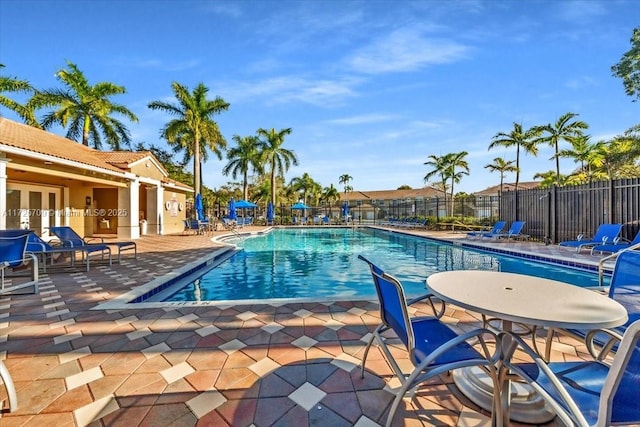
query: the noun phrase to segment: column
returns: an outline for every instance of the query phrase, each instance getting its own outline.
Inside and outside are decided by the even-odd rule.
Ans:
[[[7,182],[8,178],[7,173],[7,164],[10,160],[5,157],[4,155],[0,155],[0,230],[6,229],[7,202]]]

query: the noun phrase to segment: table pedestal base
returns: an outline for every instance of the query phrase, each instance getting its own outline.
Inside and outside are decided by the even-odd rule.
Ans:
[[[543,424],[549,422],[555,417],[555,413],[547,406],[545,401],[527,384],[515,382],[511,382],[510,418],[515,421],[523,423],[534,424]],[[491,378],[480,368],[473,367],[459,369],[452,372],[454,382],[461,392],[472,401],[482,408],[488,411],[492,411],[494,390]]]

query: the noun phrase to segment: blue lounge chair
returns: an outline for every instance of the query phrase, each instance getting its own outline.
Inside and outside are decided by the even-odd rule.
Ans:
[[[134,259],[137,259],[137,246],[135,242],[131,241],[105,241],[104,238],[90,238],[82,237],[74,231],[71,227],[65,226],[60,226],[56,227],[49,227],[49,231],[58,238],[63,246],[76,247],[74,248],[90,245],[115,246],[118,250],[118,262],[121,261],[122,252],[129,250],[133,250],[134,254]]]
[[[38,279],[38,263],[37,258],[33,255],[26,253],[26,249],[28,237],[30,230],[0,230],[0,295],[7,293],[15,293],[15,291],[33,287],[34,293],[38,293],[39,288]],[[14,269],[22,266],[28,263],[31,263],[31,280],[25,283],[13,284],[9,287],[5,287],[5,270],[10,268]]]
[[[633,246],[634,247],[640,244],[640,230],[631,242],[619,242],[616,244],[611,244],[597,245],[593,246],[591,250],[591,254],[598,252],[602,253],[604,252],[611,253],[615,253],[629,248]]]
[[[472,231],[467,233],[467,237],[476,238],[480,238],[488,236],[495,235],[501,233],[504,228],[506,224],[506,221],[497,221],[494,225],[490,231]]]
[[[574,362],[556,362],[546,363],[522,341],[520,337],[512,335],[513,341],[533,359],[534,363],[506,363],[507,367],[530,384],[554,410],[563,425],[584,427],[593,426],[607,427],[613,425],[637,425],[640,421],[640,376],[637,371],[640,364],[640,321],[636,321],[628,327],[623,337],[618,351],[610,365],[599,360]],[[517,347],[513,346],[505,351],[512,351]]]
[[[526,238],[530,237],[528,235],[521,233],[525,223],[525,221],[514,221],[506,232],[502,232],[494,234],[486,234],[481,237],[486,238],[490,238],[498,240],[499,239],[505,238],[508,240],[513,239]]]
[[[577,240],[560,242],[558,246],[576,248],[576,252],[580,252],[584,248],[589,248],[598,245],[613,243],[617,243],[622,229],[622,224],[601,224],[598,228],[593,238],[589,239],[584,239],[582,235],[579,235]]]
[[[107,254],[109,263],[111,266],[111,249],[106,245],[102,245],[98,244],[94,245],[73,246],[54,246],[45,241],[33,232],[31,232],[28,237],[26,252],[41,257],[40,265],[42,265],[43,270],[46,274],[47,263],[48,259],[53,266],[55,256],[68,254],[70,257],[70,263],[73,268],[75,261],[75,253],[81,253],[83,262],[85,259],[86,271],[90,271],[90,254],[100,255],[103,260]]]
[[[617,301],[627,309],[628,321],[623,325],[613,329],[601,329],[590,331],[571,329],[550,329],[548,333],[545,350],[545,359],[549,361],[550,357],[553,337],[556,332],[561,332],[579,339],[584,339],[588,350],[596,360],[603,360],[610,351],[615,351],[622,336],[630,324],[640,319],[640,252],[632,251],[624,251],[617,257],[608,293],[609,297]]]
[[[494,365],[497,360],[497,352],[491,353],[486,343],[485,336],[497,341],[497,335],[486,329],[478,329],[459,335],[435,317],[409,317],[406,300],[402,286],[398,280],[370,264],[372,277],[379,298],[381,323],[373,332],[373,336],[366,348],[361,368],[361,374],[363,378],[367,353],[374,340],[378,342],[379,346],[402,385],[397,391],[386,421],[386,427],[390,426],[396,411],[405,394],[430,378],[454,369],[470,366],[484,367],[491,378],[497,381]],[[409,376],[405,375],[392,355],[392,350],[397,351],[394,338],[387,344],[386,332],[391,330],[395,333],[409,353],[409,358],[415,368]],[[482,348],[484,355],[473,348],[473,343],[478,343]]]

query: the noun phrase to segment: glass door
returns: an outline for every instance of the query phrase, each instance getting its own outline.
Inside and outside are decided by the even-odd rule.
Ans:
[[[31,229],[41,236],[49,226],[61,225],[60,205],[62,192],[60,188],[38,186],[26,184],[8,183],[7,188],[7,200],[6,225],[7,229]]]

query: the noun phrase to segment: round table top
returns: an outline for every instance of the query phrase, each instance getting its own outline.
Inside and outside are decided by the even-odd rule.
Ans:
[[[623,306],[606,295],[563,282],[521,274],[479,270],[458,270],[436,273],[427,278],[427,286],[434,294],[445,301],[465,309],[509,321],[549,327],[576,329],[585,329],[610,328],[622,325],[627,321],[627,312]]]

